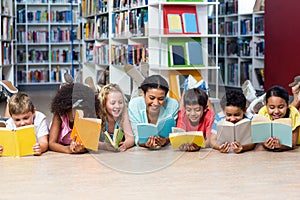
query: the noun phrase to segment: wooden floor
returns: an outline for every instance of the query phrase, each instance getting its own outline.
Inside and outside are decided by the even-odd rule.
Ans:
[[[6,157],[0,157],[0,187],[1,192],[0,199],[103,199],[107,198],[112,199],[216,199],[299,199],[300,177],[300,149],[286,152],[268,152],[264,150],[257,150],[240,154],[223,154],[211,149],[203,149],[199,152],[193,152],[185,153],[173,150],[169,147],[156,151],[135,147],[126,152],[118,152],[120,153],[102,151],[77,155],[70,155],[52,152],[48,152],[40,156],[31,156],[18,158]]]

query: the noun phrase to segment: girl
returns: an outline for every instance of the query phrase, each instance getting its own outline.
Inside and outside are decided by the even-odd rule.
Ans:
[[[96,115],[100,106],[97,97],[92,89],[80,83],[74,83],[64,83],[57,92],[51,103],[51,112],[54,114],[50,128],[49,141],[49,148],[54,151],[65,153],[82,153],[86,151],[86,150],[81,144],[70,139],[70,135],[72,131],[74,120],[74,111],[77,109],[83,110],[85,117],[97,117]]]
[[[179,107],[178,102],[174,99],[167,97],[167,95],[169,88],[167,81],[163,77],[159,75],[153,75],[146,78],[142,83],[140,87],[143,96],[137,97],[130,100],[128,107],[129,113],[129,117],[131,124],[135,137],[135,143],[141,146],[149,148],[158,148],[165,145],[169,143],[169,138],[166,138],[150,136],[147,142],[143,144],[139,144],[138,140],[137,123],[148,123],[155,124],[161,119],[165,118],[170,115],[176,120]]]
[[[272,120],[274,120],[280,118],[291,118],[292,120],[292,147],[285,146],[280,144],[280,142],[278,138],[269,138],[265,141],[263,145],[266,149],[274,151],[289,150],[294,149],[296,145],[300,128],[300,115],[297,109],[289,104],[289,97],[288,93],[283,87],[279,86],[273,86],[267,91],[266,96],[266,102],[265,106],[261,108],[258,114],[261,115],[265,116]]]
[[[107,131],[110,134],[114,133],[115,129],[121,128],[124,133],[124,141],[120,142],[118,150],[120,151],[124,151],[134,145],[134,138],[131,126],[129,120],[128,115],[128,111],[126,107],[125,98],[121,89],[117,84],[109,84],[102,87],[98,97],[101,105],[100,108],[99,116],[102,120],[103,124],[102,125],[103,132]],[[99,142],[99,148],[109,149],[114,150],[113,146],[109,146],[104,142]]]
[[[214,113],[208,106],[208,97],[206,93],[198,88],[194,88],[186,91],[183,98],[183,108],[180,109],[178,113],[177,127],[181,128],[188,132],[189,131],[202,131],[205,139],[206,139],[206,146],[209,146],[209,139],[211,135],[211,131],[214,120]],[[188,151],[196,151],[201,148],[195,144],[190,144],[188,145],[182,145],[181,150]]]

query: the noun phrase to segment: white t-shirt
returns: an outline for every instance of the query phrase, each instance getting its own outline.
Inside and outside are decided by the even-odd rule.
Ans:
[[[47,135],[49,134],[49,130],[46,119],[46,116],[42,113],[38,111],[36,111],[35,114],[34,121],[33,119],[33,124],[35,129],[35,133],[37,137],[38,138],[42,136]],[[11,129],[16,129],[16,126],[12,118],[9,118],[6,122],[6,128]]]

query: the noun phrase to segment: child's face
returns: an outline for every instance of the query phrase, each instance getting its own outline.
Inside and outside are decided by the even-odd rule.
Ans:
[[[18,127],[29,125],[32,125],[33,123],[35,113],[34,113],[30,111],[30,112],[22,114],[12,114],[11,116],[17,128]]]
[[[119,92],[112,92],[108,94],[107,98],[106,107],[107,113],[115,118],[119,117],[121,115],[124,108],[124,104],[123,95]]]
[[[233,106],[226,106],[224,110],[224,113],[226,117],[226,121],[233,122],[231,123],[236,123],[242,119],[243,119],[244,113],[243,109],[239,108],[241,107]]]
[[[152,89],[148,89],[148,90],[144,95],[146,105],[146,109],[149,114],[159,114],[160,110],[160,108],[164,105],[165,99],[165,91],[161,89],[158,89],[154,88]]]
[[[284,99],[274,96],[272,96],[267,99],[267,103],[266,106],[269,114],[274,121],[274,119],[283,118],[285,116],[288,108],[288,106]]]
[[[203,107],[204,106],[202,106],[198,104],[194,105],[186,105],[185,108],[186,116],[188,117],[192,124],[198,124],[200,121],[205,111]]]

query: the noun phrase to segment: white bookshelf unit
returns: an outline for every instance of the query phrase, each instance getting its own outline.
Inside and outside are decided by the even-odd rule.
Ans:
[[[141,63],[149,63],[149,68],[148,75],[160,74],[170,82],[170,91],[169,95],[174,98],[179,99],[180,97],[178,77],[192,75],[198,81],[203,79],[213,92],[212,98],[218,99],[218,58],[208,55],[208,38],[214,38],[218,42],[219,33],[209,34],[208,15],[213,6],[214,15],[218,17],[218,1],[209,2],[205,1],[193,1],[169,2],[165,0],[141,1],[122,1],[118,0],[106,1],[99,1],[95,6],[92,0],[87,0],[82,2],[83,14],[87,24],[95,24],[91,30],[90,25],[84,25],[85,44],[84,48],[85,52],[83,79],[91,75],[96,83],[104,83],[101,74],[105,73],[107,77],[105,78],[106,82],[118,83],[122,88],[125,94],[131,95],[134,82],[131,79],[125,72],[124,66],[129,63],[140,69]],[[166,22],[164,19],[164,10],[168,7],[172,6],[187,7],[193,8],[197,17],[197,27],[200,32],[192,33],[187,33],[169,34],[165,32]],[[189,42],[199,42],[201,46],[200,52],[194,52],[201,57],[203,63],[199,64],[185,64],[178,66],[171,65],[170,60],[170,44],[178,41]],[[97,18],[108,17],[108,33],[103,37],[95,32],[104,28],[97,23]],[[100,5],[108,5],[104,11],[99,11]],[[212,86],[209,81],[209,77],[214,77]],[[183,58],[186,62],[187,51]],[[216,51],[213,55],[217,55],[217,48]],[[91,9],[96,7],[96,10]]]
[[[63,80],[63,73],[67,72],[75,76],[78,72],[80,68],[81,37],[77,38],[77,32],[80,28],[80,22],[79,17],[80,13],[80,0],[17,0],[15,4],[16,27],[15,27],[17,39],[15,53],[16,51],[16,68],[15,73],[18,86],[19,85],[24,85],[35,84],[39,85],[46,84],[60,84]]]
[[[250,80],[257,90],[263,90],[264,51],[264,11],[253,12],[253,8],[256,0],[220,0],[218,22],[219,23],[215,23],[216,17],[211,17],[210,22],[215,28],[211,30],[213,34],[216,29],[219,29],[220,37],[218,43],[219,44],[218,61],[220,68],[221,82],[226,87],[240,88],[245,80]],[[215,45],[215,41],[211,41],[212,49]]]
[[[0,39],[1,43],[0,56],[0,65],[1,69],[0,72],[1,80],[8,80],[12,82],[14,85],[14,42],[13,44],[14,39],[13,26],[15,18],[14,17],[14,11],[13,13],[14,7],[14,1],[8,0],[1,0],[0,3],[1,12],[0,25],[1,23],[0,30],[1,34]]]

